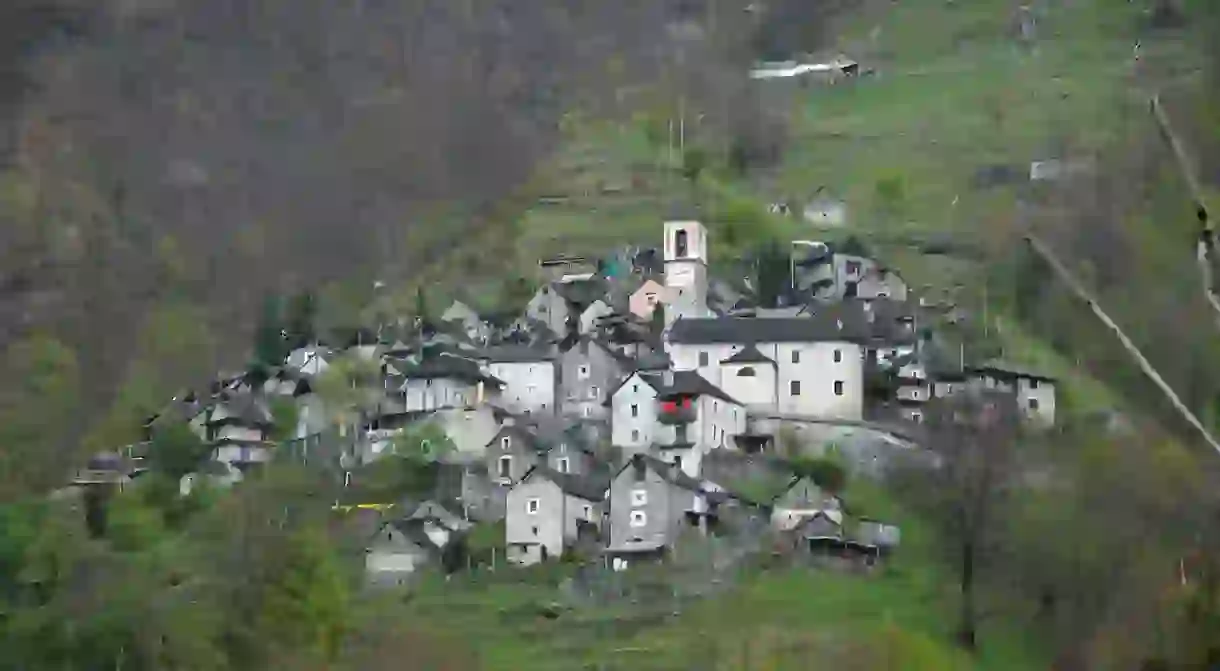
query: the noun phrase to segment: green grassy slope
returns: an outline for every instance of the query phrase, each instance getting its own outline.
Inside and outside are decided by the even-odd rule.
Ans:
[[[760,205],[776,198],[807,197],[823,186],[849,201],[850,229],[866,235],[960,233],[1000,248],[1010,243],[1022,187],[973,188],[970,181],[977,168],[1002,163],[1026,170],[1031,160],[1101,151],[1121,145],[1142,119],[1144,87],[1130,67],[1139,14],[1128,3],[1093,0],[1047,4],[1036,49],[1024,49],[1012,37],[1013,3],[996,0],[957,1],[909,0],[848,17],[841,47],[878,71],[876,75],[834,87],[805,89],[775,98],[792,101],[792,133],[784,160],[777,169],[745,179],[717,171],[693,187],[666,166],[672,159],[644,123],[582,124],[540,182],[539,192],[559,198],[530,204],[512,226],[517,235],[502,260],[517,272],[528,272],[540,254],[562,251],[594,254],[623,244],[657,242],[661,221],[674,203],[713,212]],[[411,609],[434,626],[472,631],[488,668],[635,668],[688,668],[681,664],[708,654],[708,669],[821,668],[800,655],[833,655],[903,649],[907,660],[931,660],[900,668],[1028,669],[1045,667],[1044,651],[1001,625],[985,633],[984,656],[968,662],[951,651],[952,585],[935,567],[929,539],[914,520],[893,511],[910,543],[891,571],[869,580],[800,572],[767,573],[747,579],[738,589],[658,624],[655,613],[617,612],[549,620],[528,613],[532,602],[549,598],[550,590],[527,585],[447,589],[422,595]],[[1015,319],[1007,302],[998,299],[989,320],[1009,356],[1059,376],[1073,410],[1090,411],[1126,405],[1119,394],[1082,369],[1072,354],[1053,348],[1036,325]],[[1191,233],[1176,211],[1181,191],[1168,171],[1146,209],[1126,222],[1142,250],[1140,273],[1182,273],[1178,243]],[[969,293],[983,286],[989,270],[971,262],[926,256],[902,245],[875,243],[879,254],[901,269],[914,286],[935,293],[963,283]],[[1189,71],[1199,59],[1179,40],[1141,37],[1143,58]],[[804,238],[826,234],[797,221],[763,218],[770,231]],[[725,228],[713,215],[706,220],[715,236]]]

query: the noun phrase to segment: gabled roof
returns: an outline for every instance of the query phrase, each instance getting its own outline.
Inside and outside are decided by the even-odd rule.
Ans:
[[[603,405],[610,405],[615,394],[629,381],[638,375],[639,379],[659,393],[663,388],[661,377],[659,373],[653,373],[637,370],[629,373],[621,380],[611,387],[607,394]]]
[[[540,362],[552,360],[554,356],[548,351],[531,345],[498,345],[485,349],[480,356],[494,363],[519,363]]]
[[[765,342],[863,342],[869,340],[870,328],[862,310],[829,305],[806,317],[766,318],[732,317],[677,319],[669,331],[669,342],[689,345],[712,344],[739,344]]]
[[[206,420],[208,424],[228,423],[254,427],[269,427],[273,421],[272,415],[263,400],[255,394],[247,393],[239,394],[231,394],[219,401],[209,412]]]
[[[986,373],[1004,377],[1020,377],[1048,381],[1054,381],[1053,377],[1022,365],[997,359],[993,359],[976,365],[966,365],[967,372]]]
[[[419,504],[413,512],[404,519],[425,521],[434,520],[451,530],[462,530],[469,528],[470,524],[464,520],[457,514],[433,500],[428,500]]]
[[[438,355],[427,356],[417,363],[404,363],[399,367],[406,379],[457,379],[472,382],[482,381],[503,387],[504,382],[494,377],[483,373],[478,364],[464,357],[443,353]]]
[[[508,436],[519,442],[528,449],[537,452],[542,450],[542,442],[535,433],[525,426],[517,423],[503,425],[488,443],[485,447],[489,447],[498,444],[503,437]]]
[[[712,488],[708,482],[691,477],[675,465],[667,463],[648,454],[638,453],[627,460],[623,466],[614,474],[612,481],[629,468],[645,468],[656,473],[667,483],[694,493],[702,495],[715,502],[721,502],[731,497],[727,493]]]
[[[748,344],[733,355],[721,361],[722,364],[744,363],[763,363],[770,364],[774,366],[776,362],[759,351],[754,344]]]
[[[707,395],[738,405],[744,405],[730,396],[722,390],[695,371],[673,371],[672,384],[664,385],[658,391],[658,398],[669,398],[677,396],[696,396]]]
[[[602,479],[567,473],[562,473],[544,466],[536,465],[528,470],[518,484],[523,483],[534,477],[543,478],[554,483],[565,493],[592,502],[599,502],[604,499],[608,488],[608,483]]]

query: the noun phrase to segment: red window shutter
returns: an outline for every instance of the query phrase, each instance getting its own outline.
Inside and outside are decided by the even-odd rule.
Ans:
[[[676,412],[677,408],[677,404],[672,401],[664,401],[662,404],[662,411],[670,413]]]

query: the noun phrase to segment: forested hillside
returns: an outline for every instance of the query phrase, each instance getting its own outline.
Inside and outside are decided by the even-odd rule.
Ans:
[[[1194,254],[1200,221],[1180,169],[1149,112],[1148,97],[1160,93],[1211,197],[1220,191],[1220,14],[1205,0],[1032,2],[1035,28],[1023,30],[1019,4],[1000,0],[650,1],[8,0],[0,15],[0,669],[269,669],[494,668],[703,668],[826,668],[1195,669],[1216,661],[1220,531],[1214,474],[1218,460],[1093,316],[1023,244],[1031,231],[1054,248],[1213,434],[1220,431],[1220,329],[1204,298]],[[180,461],[199,449],[187,437],[166,436],[144,486],[108,502],[48,499],[90,454],[142,439],[141,424],[177,394],[254,360],[264,305],[288,296],[312,296],[323,335],[409,321],[455,295],[512,311],[532,292],[539,256],[563,252],[601,254],[629,245],[656,245],[658,224],[672,213],[700,217],[713,233],[713,258],[737,271],[792,239],[853,237],[903,273],[917,291],[960,308],[971,318],[949,329],[967,351],[1030,360],[1061,379],[1063,425],[1019,457],[1029,482],[1010,474],[976,501],[992,524],[968,537],[929,481],[852,482],[848,489],[867,511],[901,520],[910,540],[908,556],[877,580],[829,580],[753,567],[726,591],[672,618],[668,600],[643,615],[629,608],[589,619],[557,615],[551,600],[568,573],[429,582],[410,599],[371,599],[355,589],[367,528],[330,510],[342,484],[333,473],[289,466],[234,490],[179,496]],[[849,53],[870,73],[834,87],[756,86],[746,77],[751,63],[808,54]],[[830,193],[845,202],[850,224],[831,231],[766,208]],[[1059,180],[1031,182],[1029,163],[1053,158],[1086,167]],[[977,640],[960,639],[961,590],[977,588]],[[961,576],[964,551],[978,552],[977,575]]]

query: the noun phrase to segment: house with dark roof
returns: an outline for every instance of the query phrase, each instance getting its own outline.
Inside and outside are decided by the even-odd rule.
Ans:
[[[667,348],[676,370],[697,372],[707,380],[754,411],[812,417],[859,419],[863,416],[865,352],[872,338],[872,326],[860,304],[847,303],[818,306],[808,315],[779,318],[724,317],[709,319],[684,319],[676,321],[668,334]]]
[[[504,383],[499,398],[504,407],[514,412],[536,414],[553,414],[557,413],[556,396],[559,376],[554,347],[503,345],[487,348],[482,356],[486,363],[488,372]]]
[[[507,557],[510,562],[526,565],[559,558],[565,549],[581,543],[596,546],[602,519],[603,502],[607,488],[605,481],[571,473],[562,473],[543,466],[534,466],[512,488],[507,495],[505,511],[505,536]]]
[[[430,411],[442,408],[461,407],[492,401],[499,397],[506,385],[505,381],[484,370],[478,362],[467,356],[447,351],[425,352],[416,362],[402,361],[393,364],[398,375],[394,375],[387,370],[387,393],[392,397],[399,399],[402,412]],[[402,380],[401,384],[396,384],[397,380]]]
[[[262,396],[248,393],[226,395],[209,409],[204,423],[207,440],[213,449],[213,459],[242,469],[269,461],[274,445],[268,441],[273,423],[272,415]]]
[[[377,588],[399,587],[407,585],[415,574],[424,567],[440,561],[447,548],[458,541],[458,536],[464,532],[448,528],[440,519],[400,517],[383,522],[366,544],[365,571],[367,585]]]
[[[657,557],[668,553],[683,530],[692,527],[707,529],[710,520],[715,517],[718,506],[729,499],[729,495],[712,483],[689,476],[680,469],[648,455],[636,454],[612,478],[609,489],[607,519],[608,528],[606,553],[615,560],[629,562]]]
[[[653,454],[691,476],[698,476],[701,472],[703,457],[711,451],[721,449],[737,449],[735,436],[746,431],[747,411],[743,404],[694,371],[664,371],[660,377],[660,384],[657,390],[657,427],[654,432]]]
[[[612,386],[633,363],[601,339],[584,334],[566,343],[559,356],[560,384],[559,394],[561,414],[566,417],[601,420],[606,420],[608,412],[605,401]]]
[[[626,375],[609,389],[604,402],[609,408],[609,416],[611,427],[611,444],[622,449],[628,455],[647,451],[653,445],[658,426],[656,419],[659,410],[658,393],[663,388],[661,372],[637,370]]]
[[[1008,392],[1015,396],[1018,408],[1026,419],[1043,426],[1053,425],[1055,421],[1056,391],[1056,382],[1053,377],[1027,366],[1007,361],[996,359],[977,364],[965,366],[965,372],[971,382],[986,389]]]

